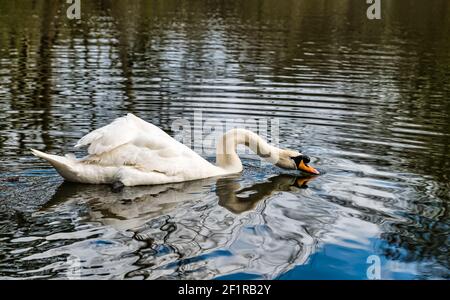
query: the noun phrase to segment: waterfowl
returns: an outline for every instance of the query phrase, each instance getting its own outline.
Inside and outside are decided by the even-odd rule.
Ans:
[[[75,146],[76,148],[87,147],[88,155],[78,160],[73,154],[59,156],[45,153],[31,148],[33,154],[48,161],[62,177],[71,182],[95,184],[117,184],[127,186],[151,185],[182,182],[237,173],[242,171],[242,164],[236,152],[237,146],[241,144],[245,145],[262,158],[284,169],[300,170],[312,174],[320,174],[317,170],[308,165],[310,159],[298,151],[287,149],[281,149],[269,144],[262,138],[253,132],[245,129],[233,129],[224,134],[218,141],[216,153],[216,165],[209,162],[188,147],[174,139],[158,127],[132,114],[118,118],[108,125],[93,131],[81,138]]]

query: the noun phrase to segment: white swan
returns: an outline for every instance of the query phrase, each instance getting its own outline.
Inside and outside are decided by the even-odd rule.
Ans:
[[[178,142],[159,128],[129,113],[127,116],[119,118],[108,125],[93,131],[82,138],[75,147],[88,146],[88,156],[78,159],[73,155],[59,156],[47,154],[37,150],[31,149],[33,154],[48,161],[66,181],[95,184],[118,183],[126,186],[151,185],[180,182],[225,175],[242,172],[242,165],[235,148],[240,144],[244,144],[260,156],[282,168],[289,169],[298,169],[313,174],[320,174],[317,170],[308,166],[309,158],[297,151],[285,149],[280,149],[269,144],[256,134],[248,130],[240,129],[232,129],[218,141],[216,159],[217,166],[210,163],[186,146]]]

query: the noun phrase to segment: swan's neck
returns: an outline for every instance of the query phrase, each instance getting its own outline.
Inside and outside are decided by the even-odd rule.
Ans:
[[[237,146],[241,144],[247,146],[255,153],[269,162],[276,164],[278,161],[281,149],[280,149],[268,144],[266,141],[256,134],[248,130],[242,129],[233,129],[225,133],[218,143],[216,153],[216,165],[229,172],[238,172],[242,171],[242,164],[240,159],[236,152]]]

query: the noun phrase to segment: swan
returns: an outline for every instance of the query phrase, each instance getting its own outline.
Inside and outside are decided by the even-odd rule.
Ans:
[[[233,129],[224,134],[218,142],[216,153],[216,165],[210,163],[188,147],[174,139],[158,127],[141,119],[130,113],[125,116],[118,118],[108,125],[95,130],[82,137],[74,148],[88,147],[88,156],[78,159],[72,154],[61,156],[54,155],[31,149],[34,155],[48,161],[65,180],[72,182],[95,184],[111,184],[121,186],[128,186],[151,185],[182,182],[238,173],[242,171],[242,164],[236,152],[236,148],[240,144],[245,145],[262,158],[282,168],[298,170],[317,175],[319,171],[308,165],[310,158],[297,151],[278,148],[269,144],[257,134],[245,129]]]

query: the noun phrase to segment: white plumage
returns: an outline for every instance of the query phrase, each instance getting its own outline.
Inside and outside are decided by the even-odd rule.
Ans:
[[[296,165],[290,158],[300,155],[298,151],[280,149],[268,144],[256,134],[247,130],[235,129],[228,132],[219,142],[217,154],[218,167],[210,163],[186,146],[175,140],[159,128],[129,113],[127,116],[119,118],[111,123],[88,134],[79,140],[75,147],[88,147],[88,156],[78,159],[70,155],[64,157],[48,154],[32,149],[33,154],[46,160],[55,167],[59,174],[69,181],[96,184],[120,182],[127,186],[163,184],[193,180],[235,173],[242,171],[242,165],[236,153],[237,144],[245,144],[259,154],[264,153],[266,159],[284,168],[296,169]]]

